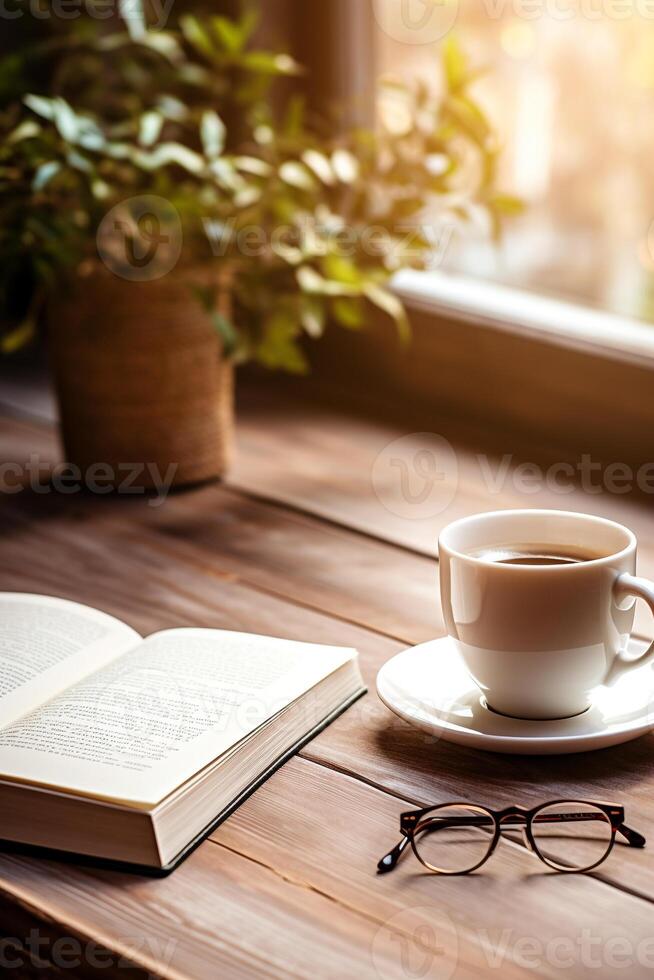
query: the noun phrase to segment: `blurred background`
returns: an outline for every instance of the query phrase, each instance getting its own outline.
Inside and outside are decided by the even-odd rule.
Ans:
[[[654,102],[654,8],[646,3],[605,0],[473,0],[378,0],[341,7],[340,0],[321,5],[311,0],[301,5],[275,0],[268,7],[265,30],[272,36],[281,36],[284,17],[295,22],[296,51],[307,56],[313,97],[348,103],[351,113],[369,111],[375,77],[384,74],[425,81],[436,94],[443,86],[439,54],[444,39],[451,31],[460,38],[472,63],[480,69],[473,91],[495,129],[501,147],[500,184],[525,200],[525,213],[507,227],[498,248],[489,238],[482,220],[477,234],[456,235],[444,255],[441,268],[649,322],[654,316],[654,187],[651,177],[654,136],[650,124]]]
[[[325,385],[342,402],[375,401],[391,414],[412,413],[438,432],[447,419],[562,445],[642,458],[652,425],[651,377],[654,360],[654,192],[650,161],[654,136],[648,125],[654,104],[654,5],[641,0],[268,0],[261,4],[234,0],[4,0],[0,41],[0,110],[7,135],[0,175],[5,234],[0,236],[0,289],[11,330],[2,344],[17,363],[49,317],[60,403],[71,389],[67,429],[79,424],[79,377],[90,378],[85,398],[95,421],[104,370],[120,378],[125,404],[126,364],[134,371],[134,400],[142,399],[137,342],[162,365],[156,394],[170,406],[181,395],[165,393],[162,381],[181,357],[169,332],[147,334],[148,323],[175,309],[180,351],[190,347],[189,319],[207,342],[206,364],[223,356],[227,376],[247,362],[280,373],[313,373],[301,395]],[[163,253],[168,272],[145,286],[126,264],[124,232],[107,239],[107,218],[130,233],[133,252],[142,231],[162,227],[176,210],[184,227],[183,256]],[[211,236],[229,227],[263,231],[265,244],[255,256],[233,240],[223,263]],[[106,352],[90,370],[89,330],[99,331],[97,309],[104,312]],[[194,282],[195,306],[183,280],[186,266],[210,265],[213,282]],[[72,271],[82,296],[71,311],[55,309]],[[406,222],[424,238],[416,256],[405,255],[399,242]],[[387,236],[379,255],[361,246],[360,236],[376,226]],[[173,207],[152,215],[134,206],[153,193]],[[341,230],[359,235],[354,254],[346,254],[336,239]],[[113,323],[118,317],[126,333],[119,366]],[[308,222],[324,252],[301,239]],[[218,333],[220,350],[210,351],[206,322]],[[213,380],[227,407],[233,385]]]
[[[498,250],[483,238],[458,240],[445,259],[446,268],[643,319],[654,319],[653,262],[650,225],[654,214],[654,186],[651,176],[654,136],[650,124],[654,102],[654,12],[645,4],[621,4],[568,0],[539,4],[490,2],[450,4],[455,25],[475,63],[490,69],[475,83],[475,93],[493,121],[504,148],[501,163],[503,182],[528,203],[525,215],[507,230]],[[433,64],[440,40],[415,45],[377,29],[376,39],[379,69],[403,75],[419,75],[436,87],[440,83]],[[379,0],[387,8],[394,8],[398,0]]]

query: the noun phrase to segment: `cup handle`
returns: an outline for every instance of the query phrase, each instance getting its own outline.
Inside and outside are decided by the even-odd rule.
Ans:
[[[646,579],[624,573],[617,578],[614,587],[615,598],[620,601],[630,597],[642,598],[647,604],[654,615],[654,584]],[[611,684],[619,677],[628,672],[631,668],[643,666],[654,659],[654,642],[652,642],[646,651],[638,657],[626,657],[620,652],[616,657],[606,676],[604,683]]]

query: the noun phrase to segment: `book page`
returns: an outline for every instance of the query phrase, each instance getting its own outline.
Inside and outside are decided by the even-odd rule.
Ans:
[[[356,651],[223,631],[182,629],[154,634],[133,651],[65,691],[62,695],[0,732],[0,776],[25,779],[79,793],[146,806],[155,804],[346,662],[356,657]]]
[[[113,617],[86,606],[58,598],[17,593],[0,593],[0,728],[8,725],[136,645],[142,640],[137,632]]]

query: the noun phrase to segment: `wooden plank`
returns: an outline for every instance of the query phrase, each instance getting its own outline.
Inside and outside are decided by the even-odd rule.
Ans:
[[[262,502],[222,487],[208,487],[194,493],[177,496],[159,508],[140,508],[137,522],[151,534],[150,541],[171,557],[203,567],[216,567],[262,589],[406,642],[419,642],[444,634],[438,585],[438,570],[434,561],[323,521]]]
[[[71,516],[36,526],[26,522],[4,541],[0,587],[51,592],[94,604],[121,616],[143,632],[174,625],[204,625],[278,634],[293,638],[354,645],[361,651],[363,672],[371,688],[380,665],[397,650],[396,642],[267,593],[256,592],[233,576],[215,573],[213,556],[203,565],[163,555],[153,537],[118,523],[74,520]],[[352,773],[398,795],[427,804],[462,796],[499,806],[516,798],[535,801],[563,796],[616,797],[628,806],[633,820],[647,836],[654,824],[654,804],[648,802],[654,782],[650,737],[587,757],[555,757],[535,760],[478,753],[429,738],[400,721],[383,706],[373,693],[358,703],[302,751],[308,759]],[[38,564],[25,563],[25,555],[41,554]],[[650,895],[653,883],[643,882],[643,888]]]
[[[122,523],[89,521],[84,506],[67,505],[64,498],[42,498],[64,507],[69,516],[56,518],[31,522],[0,514],[0,532],[3,536],[0,589],[51,594],[96,606],[124,620],[143,634],[177,626],[205,626],[211,628],[241,630],[319,643],[353,646],[360,651],[363,671],[369,683],[373,683],[381,660],[386,660],[402,647],[397,641],[245,584],[232,572],[224,571],[211,555],[202,564],[175,559],[154,545],[147,532]]]
[[[234,575],[257,587],[386,634],[400,637],[402,642],[418,642],[443,634],[436,566],[433,561],[314,518],[263,503],[217,484],[169,497],[162,506],[150,506],[143,498],[110,498],[78,494],[68,497],[27,492],[2,499],[0,513],[8,523],[23,522],[70,522],[73,532],[81,520],[103,525],[108,521],[117,521],[157,532],[157,540],[170,561],[180,558],[218,577]],[[21,424],[0,421],[0,441],[11,448],[13,460],[28,455],[25,439],[31,438],[45,459],[55,459],[57,448],[50,433]]]
[[[650,734],[615,748],[578,755],[529,757],[483,753],[451,744],[415,730],[390,714],[374,708],[367,714],[364,727],[357,729],[354,718],[341,718],[303,750],[304,757],[358,777],[389,792],[410,799],[419,806],[461,799],[498,808],[515,803],[532,806],[550,799],[574,799],[607,800],[625,805],[627,823],[654,842],[654,736]],[[654,852],[652,848],[638,850],[620,846],[603,869],[602,877],[654,900]]]
[[[590,459],[586,482],[588,490],[576,486],[571,492],[557,492],[556,484],[568,481],[565,472],[549,471],[550,466],[569,457],[541,459],[537,446],[518,453],[512,439],[498,440],[490,453],[484,443],[468,445],[454,441],[456,436],[432,419],[425,419],[424,432],[441,435],[453,443],[454,457],[433,455],[434,443],[408,427],[359,418],[317,405],[300,411],[295,403],[267,397],[263,405],[243,403],[238,424],[239,452],[228,483],[254,494],[285,503],[427,555],[435,555],[438,533],[447,523],[467,514],[491,510],[536,507],[583,511],[628,524],[640,537],[642,569],[654,576],[654,525],[651,518],[654,499],[651,495],[602,492],[608,473],[597,470],[598,461]],[[524,461],[542,465],[546,477],[540,490],[532,474],[519,468]],[[403,470],[408,481],[409,501],[404,496],[401,483]],[[396,439],[413,436],[408,447],[394,445]],[[434,489],[426,504],[420,495],[429,485]],[[384,461],[375,479],[375,462],[382,453]],[[422,450],[428,454],[426,463],[418,457]],[[418,497],[414,507],[410,502],[410,493]],[[575,462],[582,466],[583,451]]]
[[[19,980],[42,980],[43,976],[59,978],[72,975],[93,980],[102,969],[106,975],[118,975],[129,980],[149,980],[154,974],[151,970],[135,964],[133,959],[124,952],[113,951],[91,936],[71,935],[71,930],[63,934],[60,924],[46,914],[37,906],[2,889],[0,884],[0,921],[2,925],[2,938],[0,948],[0,958],[4,973]]]
[[[425,469],[416,458],[421,448],[431,453],[434,445],[429,439],[420,441],[417,427],[363,417],[320,404],[290,398],[280,389],[247,386],[240,393],[237,418],[238,454],[228,481],[232,486],[433,557],[440,529],[452,520],[470,513],[499,509],[539,507],[579,510],[628,524],[639,536],[642,572],[654,577],[654,525],[652,521],[654,479],[650,460],[644,458],[641,465],[649,466],[649,493],[625,492],[618,473],[606,469],[621,460],[598,460],[582,448],[573,458],[568,451],[517,442],[516,436],[502,436],[479,427],[456,427],[428,414],[420,427],[424,432],[439,435],[451,443],[457,460],[446,458],[444,467],[427,465],[427,480],[422,479]],[[401,466],[394,467],[395,481],[373,480],[373,468],[380,453],[405,461],[412,493],[419,495],[434,474],[433,514],[421,504],[408,508],[400,487]],[[35,402],[35,418],[54,420],[54,404],[43,399],[43,379],[28,385],[28,395],[12,392],[9,400],[13,408],[27,414],[31,402]],[[22,449],[23,456],[42,441],[35,428]],[[576,475],[571,484],[568,474],[550,468],[562,463],[572,465]],[[543,481],[522,468],[525,462],[542,467]],[[414,436],[410,445],[388,450],[399,438]],[[615,479],[615,494],[605,491],[608,480]],[[637,484],[637,468],[634,464],[631,483]]]
[[[58,923],[60,931],[76,937],[91,937],[159,975],[193,977],[236,976],[404,977],[409,963],[426,965],[420,975],[438,979],[453,975],[463,980],[499,970],[501,977],[558,976],[561,968],[552,948],[558,943],[572,957],[571,976],[596,976],[610,966],[611,944],[621,943],[634,960],[652,937],[651,906],[639,899],[584,876],[562,876],[549,872],[522,849],[505,841],[484,871],[470,877],[436,878],[425,873],[410,854],[391,876],[376,875],[376,860],[398,840],[398,819],[407,803],[304,760],[294,760],[277,774],[228,821],[169,880],[151,881],[116,873],[69,867],[22,858],[0,858],[0,889]],[[629,976],[640,976],[638,961]]]
[[[122,499],[77,496],[48,503],[33,493],[4,503],[33,521],[52,511],[60,518],[82,513],[95,520],[128,520],[143,527],[157,529],[171,557],[191,561],[218,574],[233,574],[256,586],[389,635],[408,645],[444,635],[436,568],[433,560],[332,524],[216,485],[170,496],[162,506],[152,507],[140,498]],[[0,421],[0,439],[14,442],[14,458],[19,458],[17,447],[30,428]],[[649,609],[638,603],[636,629],[640,635],[654,635]],[[57,449],[49,435],[38,428],[33,436],[45,458],[53,457]]]
[[[512,933],[511,947],[519,936],[535,936],[545,945],[557,936],[576,941],[587,928],[592,933],[606,929],[633,939],[652,941],[654,922],[639,904],[635,908],[637,919],[628,924],[633,896],[606,887],[588,876],[563,876],[549,871],[534,857],[506,837],[487,865],[474,876],[436,877],[424,873],[412,854],[405,856],[392,874],[381,876],[374,874],[378,859],[399,840],[399,814],[409,806],[405,800],[392,798],[374,789],[296,758],[243,807],[237,821],[228,822],[216,831],[214,839],[270,867],[284,867],[290,876],[388,923],[405,910],[430,906],[433,927],[438,928],[439,912],[445,912],[443,926],[451,919],[460,938],[465,940],[466,955],[483,976],[491,969],[491,960],[472,959],[473,952],[491,955],[485,944]],[[610,861],[624,864],[627,885],[632,870],[651,877],[651,862],[642,872],[642,852],[619,846]],[[579,958],[570,972],[576,977],[591,968]],[[302,803],[298,806],[297,787],[302,784]],[[548,964],[540,964],[537,972],[548,974]],[[505,965],[495,964],[504,976]]]
[[[238,567],[232,559],[224,566],[219,517],[215,537],[209,531],[214,511],[204,518],[195,494],[184,499],[184,514],[196,513],[193,553],[177,548],[177,539],[188,531],[188,519],[175,514],[166,533],[166,549],[172,540],[176,550],[162,553],[158,540],[144,528],[137,534],[119,524],[99,524],[99,517],[89,518],[87,502],[55,497],[41,499],[56,508],[56,515],[46,521],[42,501],[35,502],[43,517],[36,525],[15,526],[3,543],[4,564],[0,572],[0,585],[6,588],[53,592],[97,604],[126,619],[143,632],[178,624],[196,624],[283,634],[291,637],[352,644],[361,649],[366,677],[371,685],[381,664],[399,649],[399,644],[264,592],[257,593],[256,602],[243,582],[256,577],[257,554],[248,557],[244,548]],[[311,752],[322,761],[354,771],[358,768],[366,777],[416,799],[432,799],[425,790],[433,778],[435,762],[450,778],[446,785],[453,788],[461,768],[462,785],[475,786],[474,766],[479,754],[442,743],[436,746],[392,716],[375,698],[369,698],[312,743]],[[543,774],[542,793],[577,792],[580,784],[573,779],[579,763],[561,758],[531,762]],[[523,784],[526,761],[521,758],[482,756],[491,787],[495,771],[499,790],[505,783],[502,773],[508,770],[513,780]],[[646,739],[587,757],[590,761],[612,756],[618,760],[639,751]],[[267,541],[259,537],[264,562],[274,547],[281,556],[286,532],[271,530]],[[300,537],[293,537],[278,577],[281,581],[294,556],[303,554]],[[607,771],[601,769],[587,784],[597,794],[607,796]],[[315,592],[305,599],[300,574],[292,585],[297,599],[306,604],[317,601]],[[355,595],[361,570],[355,566],[355,575],[344,578],[341,586]],[[592,775],[598,762],[583,762],[584,775]],[[103,504],[94,500],[92,509],[97,515]],[[39,554],[38,562],[26,561],[26,556]],[[410,769],[401,763],[408,757],[413,761]],[[16,508],[28,499],[13,498]],[[557,772],[569,774],[565,779],[555,779]],[[384,570],[391,576],[392,564]],[[132,580],[140,582],[136,592]]]
[[[16,904],[34,906],[37,914],[57,924],[59,934],[80,940],[85,951],[87,940],[99,941],[105,947],[157,976],[214,980],[217,976],[239,980],[248,978],[329,977],[357,978],[369,963],[371,947],[379,924],[368,916],[361,915],[300,882],[289,881],[280,872],[207,841],[168,879],[154,880],[114,872],[88,869],[19,857],[0,857],[0,890]],[[393,969],[392,960],[381,950],[380,967]],[[122,976],[119,964],[110,975]],[[2,924],[9,931],[10,922]]]
[[[256,563],[256,549],[229,547],[229,571],[216,567],[221,558],[217,538],[204,550],[199,532],[191,547],[198,550],[184,559],[167,550],[175,537],[159,525],[156,536],[123,515],[105,522],[99,516],[103,505],[94,500],[91,514],[83,503],[48,499],[46,504],[22,494],[3,510],[3,555],[8,557],[5,574],[27,584],[9,586],[65,593],[111,609],[146,629],[183,622],[249,628],[261,621],[261,632],[275,632],[269,624],[276,622],[305,638],[331,637],[328,642],[353,642],[364,647],[366,673],[370,676],[398,645],[386,639],[263,591],[264,583],[256,593],[242,579]],[[566,772],[570,759],[529,760],[500,757],[493,766],[483,757],[483,779],[479,774],[479,753],[465,760],[465,751],[442,743],[435,747],[415,744],[423,737],[395,720],[372,698],[359,717],[350,712],[313,743],[308,752],[328,766],[348,768],[362,778],[383,782],[393,792],[431,803],[435,796],[434,770],[438,771],[437,799],[451,787],[465,790],[507,793],[512,781],[526,792],[542,792],[544,785],[579,785],[579,766],[599,790],[599,780],[632,794],[639,779],[643,779],[643,798],[632,796],[644,809],[652,775],[649,756],[629,756],[646,740],[585,758]],[[638,885],[649,895],[650,867],[640,864],[629,872],[639,876]],[[614,759],[603,767],[586,766],[587,760],[608,755]],[[265,552],[273,554],[274,520],[269,527]],[[301,531],[290,538],[293,550],[301,545]],[[319,601],[319,587],[314,585],[309,604]],[[282,561],[281,578],[290,561],[290,549]],[[302,602],[300,574],[293,586]],[[346,634],[358,640],[335,639],[333,633]],[[626,852],[632,861],[647,852]],[[278,565],[265,570],[270,582]],[[535,765],[540,786],[532,786]],[[331,582],[338,569],[332,569],[326,579]],[[135,594],[134,583],[138,582],[141,594]],[[296,788],[295,798],[302,797],[302,789]],[[648,829],[633,818],[634,825]],[[616,772],[625,778],[616,781]]]

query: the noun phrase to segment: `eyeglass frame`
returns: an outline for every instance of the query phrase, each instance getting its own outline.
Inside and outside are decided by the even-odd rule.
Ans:
[[[624,824],[624,806],[612,803],[571,799],[557,799],[542,803],[531,809],[518,805],[511,806],[495,811],[485,806],[464,801],[441,803],[417,810],[406,811],[400,815],[400,830],[403,836],[401,841],[377,863],[377,871],[382,874],[392,871],[409,844],[420,863],[432,873],[447,875],[463,875],[477,870],[485,864],[494,852],[502,836],[502,823],[509,818],[521,817],[519,826],[528,849],[549,867],[561,873],[583,873],[593,870],[605,861],[613,849],[617,833],[624,837],[630,847],[642,848],[646,846],[646,837]],[[561,804],[570,804],[593,807],[605,814],[611,827],[611,835],[606,852],[597,862],[582,868],[561,866],[544,856],[537,845],[532,830],[534,819],[540,811]],[[415,833],[420,830],[421,820],[432,812],[445,808],[458,806],[476,810],[493,821],[494,831],[486,854],[476,865],[461,871],[450,871],[433,867],[421,857],[415,841]],[[556,822],[557,815],[563,823],[564,814],[552,815],[551,822]],[[579,816],[570,815],[572,820],[581,820]]]

